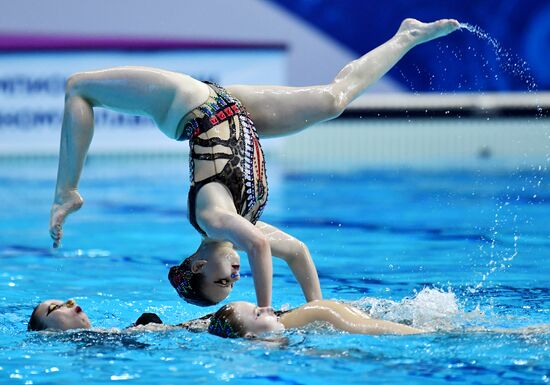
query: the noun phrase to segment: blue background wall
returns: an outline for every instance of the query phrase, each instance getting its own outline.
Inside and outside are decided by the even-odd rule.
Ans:
[[[477,25],[499,41],[502,47],[511,53],[510,57],[503,56],[498,60],[491,45],[467,31],[456,33],[443,40],[437,42],[438,48],[435,56],[433,47],[417,47],[406,56],[389,75],[412,91],[525,91],[529,88],[526,84],[530,77],[535,81],[538,90],[550,90],[550,1],[546,0],[425,0],[421,1],[401,0],[390,0],[383,3],[371,0],[352,1],[318,0],[269,0],[308,22],[360,55],[386,40],[396,31],[402,19],[412,17],[427,21],[443,18],[455,18],[462,22]],[[503,72],[501,65],[508,66],[519,65],[520,70]]]

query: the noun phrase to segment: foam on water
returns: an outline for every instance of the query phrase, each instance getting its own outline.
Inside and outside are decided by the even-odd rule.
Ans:
[[[478,311],[466,312],[462,309],[456,296],[451,290],[445,291],[438,288],[424,288],[412,297],[407,297],[397,302],[392,300],[366,297],[354,302],[354,305],[369,313],[374,318],[407,324],[428,331],[450,331],[457,330],[464,326],[465,322],[481,315]]]

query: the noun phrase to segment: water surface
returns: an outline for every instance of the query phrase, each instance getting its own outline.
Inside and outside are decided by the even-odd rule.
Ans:
[[[45,298],[76,298],[97,328],[125,327],[145,311],[157,312],[166,323],[177,323],[216,310],[193,307],[180,300],[165,278],[169,267],[194,251],[200,239],[186,220],[187,168],[185,158],[145,159],[119,158],[108,159],[90,158],[80,187],[86,202],[82,210],[67,221],[63,249],[51,250],[47,230],[48,214],[53,192],[56,160],[0,160],[0,382],[17,384],[68,383],[104,384],[111,381],[151,384],[210,383],[214,382],[311,384],[322,383],[440,383],[444,382],[501,384],[549,382],[550,363],[548,334],[470,333],[466,328],[516,328],[550,322],[549,303],[550,213],[548,175],[542,171],[508,172],[380,170],[360,170],[347,174],[287,174],[273,165],[270,169],[270,201],[262,219],[307,242],[317,265],[325,297],[349,301],[379,317],[412,324],[435,332],[420,336],[356,336],[319,328],[289,332],[287,343],[281,346],[242,340],[225,340],[205,334],[182,331],[131,334],[65,333],[54,335],[26,332],[26,324],[34,306]],[[297,306],[304,301],[288,267],[275,260],[274,307]],[[242,278],[229,299],[255,300],[249,267],[243,254]]]

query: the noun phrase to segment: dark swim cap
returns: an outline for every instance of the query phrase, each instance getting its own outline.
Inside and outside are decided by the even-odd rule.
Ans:
[[[153,313],[144,313],[135,321],[134,325],[136,326],[141,325],[146,325],[150,323],[160,324],[164,324],[160,318],[157,314]]]

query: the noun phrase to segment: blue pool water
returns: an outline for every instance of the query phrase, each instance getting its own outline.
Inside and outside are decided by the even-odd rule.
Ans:
[[[187,167],[185,158],[141,159],[91,157],[86,167],[80,189],[86,201],[82,210],[67,221],[63,249],[51,250],[47,227],[56,169],[55,159],[21,160],[0,160],[0,384],[53,384],[68,383],[103,384],[113,381],[146,384],[167,384],[228,382],[262,384],[390,383],[425,384],[446,382],[495,384],[546,383],[550,380],[550,340],[547,327],[543,333],[472,333],[467,328],[518,328],[550,322],[549,258],[550,254],[550,183],[545,171],[506,172],[472,171],[359,171],[349,174],[286,174],[271,164],[270,202],[263,219],[307,242],[317,265],[325,297],[349,301],[378,317],[409,323],[435,332],[420,336],[365,336],[342,334],[322,327],[288,332],[288,343],[277,345],[241,340],[225,340],[206,334],[177,331],[157,333],[64,333],[53,335],[26,332],[26,324],[34,306],[46,298],[75,298],[88,314],[95,328],[127,327],[144,311],[157,312],[165,323],[178,323],[209,312],[182,302],[166,280],[167,269],[192,252],[200,240],[186,220]],[[297,306],[304,302],[299,289],[285,265],[275,260],[274,307]],[[248,264],[243,254],[243,276],[229,299],[255,300]]]

